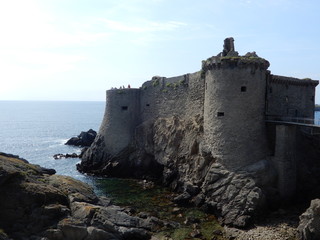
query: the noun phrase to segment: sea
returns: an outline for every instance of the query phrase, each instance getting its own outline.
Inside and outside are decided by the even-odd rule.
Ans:
[[[73,101],[0,101],[0,152],[15,154],[27,160],[31,163],[40,165],[47,168],[52,168],[56,170],[57,174],[70,176],[87,183],[95,187],[95,182],[96,178],[79,173],[76,169],[76,164],[81,160],[77,158],[71,158],[56,160],[53,157],[54,154],[80,153],[81,148],[65,145],[65,142],[72,137],[79,135],[83,131],[91,129],[98,131],[103,118],[105,106],[105,102]],[[315,111],[315,119],[320,119],[320,111]]]
[[[0,152],[3,152],[18,155],[33,164],[37,164],[47,168],[52,168],[56,170],[57,174],[70,176],[94,186],[95,186],[95,178],[79,173],[76,169],[76,164],[81,160],[77,158],[71,158],[56,160],[53,158],[53,154],[80,153],[81,148],[65,145],[67,140],[78,135],[83,131],[87,131],[91,129],[98,131],[104,114],[105,102],[65,101],[0,101]]]
[[[15,154],[27,160],[31,163],[40,165],[47,168],[54,168],[58,174],[72,177],[87,183],[92,186],[98,196],[106,196],[110,198],[113,204],[121,206],[129,206],[139,212],[146,212],[162,220],[170,222],[178,222],[179,227],[170,230],[170,234],[166,228],[160,235],[168,235],[175,239],[175,236],[184,236],[183,239],[187,238],[188,231],[190,232],[194,230],[184,222],[185,218],[181,217],[177,217],[174,211],[176,205],[170,200],[173,196],[171,191],[161,186],[155,186],[152,188],[143,188],[141,182],[129,179],[105,178],[89,176],[79,173],[76,169],[76,164],[81,160],[72,158],[55,160],[52,155],[59,153],[80,153],[81,149],[78,147],[68,146],[64,143],[72,137],[79,135],[83,131],[91,129],[98,131],[103,118],[105,106],[106,102],[72,102],[30,101],[0,101],[0,152]],[[185,216],[195,216],[201,219],[200,230],[206,239],[211,239],[214,232],[221,228],[218,223],[215,217],[196,208],[186,208],[181,205],[179,213]]]

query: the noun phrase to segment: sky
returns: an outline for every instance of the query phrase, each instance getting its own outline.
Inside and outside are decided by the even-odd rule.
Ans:
[[[130,85],[138,88],[146,81],[157,75],[169,77],[195,72],[201,70],[201,61],[217,54],[223,50],[223,40],[227,37],[234,37],[236,50],[242,55],[253,51],[270,62],[269,70],[274,74],[302,78],[311,78],[320,81],[320,1],[316,0],[165,0],[6,0],[0,0],[0,100],[105,101],[105,90],[110,88]],[[320,87],[317,87],[316,103],[320,103]]]

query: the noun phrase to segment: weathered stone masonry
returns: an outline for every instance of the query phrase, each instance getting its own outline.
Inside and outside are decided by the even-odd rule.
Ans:
[[[291,157],[295,153],[288,153],[288,148],[294,148],[294,140],[287,145],[283,142],[294,136],[295,130],[266,125],[265,119],[269,116],[278,118],[293,117],[313,118],[315,87],[319,82],[308,79],[300,79],[273,75],[267,70],[270,62],[257,56],[255,52],[240,56],[235,50],[232,38],[226,38],[223,52],[202,62],[202,69],[198,72],[170,78],[156,76],[146,82],[138,89],[113,89],[107,91],[107,103],[104,118],[95,142],[84,155],[81,163],[78,167],[79,171],[111,176],[147,177],[156,172],[162,176],[161,181],[178,191],[184,192],[183,201],[190,201],[199,206],[204,206],[217,212],[225,223],[244,226],[270,193],[275,194],[280,198],[290,197],[295,192],[295,183],[290,182],[290,178],[295,176],[295,159]]]

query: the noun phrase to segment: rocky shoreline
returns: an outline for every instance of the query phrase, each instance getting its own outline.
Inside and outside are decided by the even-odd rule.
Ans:
[[[62,239],[75,240],[81,239],[85,240],[100,239],[130,239],[177,240],[168,235],[158,235],[159,229],[178,227],[178,223],[165,221],[145,213],[134,212],[130,207],[122,207],[114,205],[107,197],[98,197],[88,185],[70,177],[56,175],[54,170],[43,168],[37,165],[28,164],[28,161],[15,155],[0,153],[0,240],[18,239],[45,240],[58,240]],[[216,230],[216,234],[210,239],[221,240],[227,239],[244,240],[250,239],[255,240],[270,240],[285,239],[289,240],[308,239],[319,239],[320,199],[313,200],[309,209],[301,215],[303,208],[290,208],[277,210],[257,217],[254,225],[244,229],[233,228],[225,226],[223,230]],[[190,218],[185,218],[195,227],[187,239],[205,239]],[[178,196],[174,199],[178,202],[183,198]]]
[[[218,162],[211,153],[200,147],[203,136],[203,120],[200,116],[187,120],[174,116],[165,118],[159,118],[153,122],[147,122],[138,126],[135,132],[135,136],[131,144],[122,151],[114,156],[108,155],[105,149],[105,138],[99,134],[93,143],[83,155],[81,164],[76,165],[79,171],[95,175],[152,179],[156,179],[161,184],[181,194],[175,201],[201,207],[219,217],[220,223],[242,228],[248,226],[257,214],[261,214],[261,210],[267,201],[271,202],[278,198],[273,194],[278,194],[275,188],[276,174],[268,161],[263,160],[238,171],[231,171]],[[268,197],[267,191],[272,192],[272,199]]]
[[[137,216],[131,216],[128,209],[113,205],[108,198],[96,196],[91,187],[84,183],[66,176],[55,175],[54,170],[46,169],[36,165],[29,164],[26,160],[18,158],[18,156],[7,154],[0,154],[0,226],[1,232],[0,239],[33,240],[58,240],[63,239],[74,240],[113,239],[150,239],[153,231],[166,223],[164,223],[153,217],[142,218]]]

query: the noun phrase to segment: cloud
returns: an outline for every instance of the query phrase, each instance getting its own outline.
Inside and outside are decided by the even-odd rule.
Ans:
[[[182,27],[184,27],[188,24],[182,22],[174,21],[157,22],[144,20],[136,23],[129,23],[129,21],[126,22],[116,21],[108,19],[102,19],[101,17],[100,21],[106,24],[107,29],[115,31],[124,32],[140,33],[155,32],[169,31],[173,31]]]

